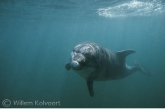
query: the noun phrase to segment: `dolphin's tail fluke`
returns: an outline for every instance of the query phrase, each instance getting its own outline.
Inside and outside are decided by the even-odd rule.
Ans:
[[[142,67],[138,62],[135,62],[135,67],[141,72],[149,76],[153,76],[152,75],[149,71],[150,70],[146,69],[143,65]]]

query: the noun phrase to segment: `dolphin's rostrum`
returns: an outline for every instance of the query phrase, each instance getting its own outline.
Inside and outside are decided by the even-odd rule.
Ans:
[[[93,81],[99,81],[114,80],[123,78],[128,76],[133,73],[137,71],[140,71],[148,75],[151,75],[150,72],[143,67],[136,63],[135,66],[128,66],[125,62],[125,58],[129,55],[136,52],[133,50],[127,50],[119,51],[115,53],[112,52],[107,49],[100,46],[95,43],[89,42],[85,42],[80,44],[79,44],[76,46],[75,47],[71,53],[71,61],[65,65],[65,68],[68,70],[72,69],[71,68],[82,77],[85,79],[86,79],[87,85],[89,92],[90,96],[94,96],[93,85]]]

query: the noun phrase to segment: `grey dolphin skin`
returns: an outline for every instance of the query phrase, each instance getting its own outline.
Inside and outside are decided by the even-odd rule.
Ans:
[[[86,81],[90,96],[92,97],[94,96],[93,85],[93,81],[103,81],[112,80],[121,79],[128,76],[133,73],[137,71],[139,71],[148,75],[151,75],[149,71],[140,65],[141,64],[136,63],[135,66],[128,66],[125,62],[125,58],[129,55],[136,52],[133,50],[127,50],[119,51],[115,53],[112,52],[107,49],[100,46],[94,43],[90,42],[86,42],[76,45],[71,53],[71,58],[70,62],[65,65],[65,68],[68,70],[72,69],[82,77],[86,80]]]

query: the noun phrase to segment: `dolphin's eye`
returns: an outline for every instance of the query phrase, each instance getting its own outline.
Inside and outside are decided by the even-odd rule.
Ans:
[[[90,53],[88,52],[87,52],[83,54],[85,57],[90,57]]]

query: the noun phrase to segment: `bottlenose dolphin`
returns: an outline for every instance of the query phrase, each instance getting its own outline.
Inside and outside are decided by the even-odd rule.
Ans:
[[[114,80],[123,78],[128,76],[137,71],[142,71],[140,72],[144,73],[148,75],[151,75],[149,71],[145,68],[140,65],[141,64],[136,63],[135,66],[128,66],[125,62],[125,58],[129,55],[136,52],[133,50],[125,50],[114,53],[107,49],[100,46],[95,43],[89,42],[84,42],[80,44],[76,45],[71,53],[71,58],[70,62],[65,65],[65,68],[68,70],[72,69],[71,68],[82,77],[85,79],[86,79],[87,85],[89,92],[90,96],[94,97],[93,85],[93,81],[99,81]]]

